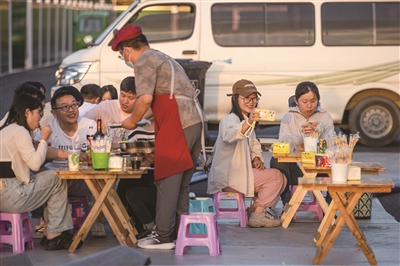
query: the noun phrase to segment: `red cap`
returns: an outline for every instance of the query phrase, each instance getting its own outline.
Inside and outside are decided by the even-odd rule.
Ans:
[[[141,35],[142,34],[142,30],[140,26],[132,25],[134,24],[129,24],[129,25],[116,32],[114,35],[114,38],[112,43],[112,47],[111,47],[113,51],[118,51],[118,44],[121,42],[135,38]]]

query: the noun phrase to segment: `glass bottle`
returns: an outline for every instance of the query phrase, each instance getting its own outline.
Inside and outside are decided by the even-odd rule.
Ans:
[[[99,119],[97,119],[97,130],[93,136],[93,139],[97,139],[97,137],[104,137],[104,133],[102,131],[102,121],[99,117]]]

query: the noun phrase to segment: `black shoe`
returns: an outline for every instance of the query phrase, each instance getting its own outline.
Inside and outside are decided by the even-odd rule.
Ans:
[[[72,233],[71,235],[67,229],[66,231],[62,232],[62,234],[52,239],[46,241],[45,245],[45,249],[48,250],[52,250],[69,249],[69,248],[73,241],[73,237]],[[83,242],[81,240],[76,249],[78,249],[82,246]]]
[[[45,246],[47,242],[47,237],[45,236],[43,236],[40,241],[40,245],[43,246]]]
[[[151,236],[156,233],[155,230],[146,230],[142,231],[135,236],[137,240],[147,238]]]

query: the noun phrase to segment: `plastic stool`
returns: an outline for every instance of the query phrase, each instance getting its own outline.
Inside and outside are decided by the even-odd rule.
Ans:
[[[186,213],[181,215],[180,222],[176,244],[175,251],[175,255],[182,255],[187,250],[187,246],[206,246],[209,248],[209,252],[210,256],[215,256],[221,253],[221,248],[219,231],[217,222],[217,218],[215,213],[207,212],[195,212],[191,213]],[[207,225],[208,234],[190,234],[190,223],[201,223]]]
[[[213,201],[211,198],[205,197],[196,197],[196,199],[190,199],[190,203],[189,212],[210,212],[214,213],[215,212],[214,208]],[[198,224],[192,223],[190,226],[190,233],[193,234],[207,234],[207,229],[205,225],[203,224]]]
[[[69,197],[68,199],[71,211],[71,214],[74,228],[73,229],[74,234],[76,232],[80,229],[84,222],[90,210],[90,209],[87,197]]]
[[[0,212],[0,247],[2,247],[4,242],[13,245],[13,253],[20,253],[25,251],[25,243],[27,242],[29,248],[34,249],[34,244],[33,231],[31,221],[28,213],[10,213]],[[7,229],[7,224],[11,224],[11,231]]]
[[[215,212],[216,210],[217,219],[224,218],[234,218],[239,219],[241,228],[242,227],[246,227],[247,225],[247,219],[246,208],[244,200],[244,196],[242,193],[232,192],[219,192],[215,194],[214,195],[213,200],[214,204]],[[235,199],[237,202],[237,208],[219,208],[219,204],[222,199]]]
[[[316,217],[320,220],[324,219],[323,218],[323,212],[321,207],[316,198],[314,197],[313,201],[309,202],[301,202],[301,203],[296,213],[298,212],[299,211],[314,212]],[[297,188],[296,184],[291,186],[291,191],[292,195]],[[293,220],[297,219],[296,218],[296,214],[293,216]],[[311,192],[312,194],[312,191],[308,191]]]

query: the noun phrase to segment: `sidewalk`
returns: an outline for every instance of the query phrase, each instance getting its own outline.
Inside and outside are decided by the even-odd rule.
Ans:
[[[241,228],[236,220],[220,219],[219,224],[222,248],[222,253],[218,256],[213,257],[208,255],[208,249],[204,247],[190,247],[183,256],[175,256],[173,250],[145,250],[135,247],[133,248],[149,256],[151,260],[151,265],[310,265],[316,252],[316,248],[313,241],[313,233],[319,227],[319,222],[312,213],[300,213],[296,221],[291,223],[287,229],[281,227],[273,228]],[[384,265],[400,265],[399,223],[385,211],[379,201],[373,198],[372,219],[358,220],[361,229],[364,233],[372,249],[379,264]],[[57,251],[46,251],[39,244],[39,239],[35,239],[35,250],[28,249],[24,254],[29,258],[33,265],[62,265],[111,248],[119,245],[112,233],[110,227],[106,224],[107,238],[103,239],[94,239],[89,235],[82,248],[71,254],[65,250]],[[367,261],[352,235],[345,226],[323,263],[325,265],[368,265]],[[0,258],[13,256],[12,247],[4,246],[0,251]],[[280,211],[282,206],[278,205],[276,211]],[[228,201],[226,205],[232,205]]]

